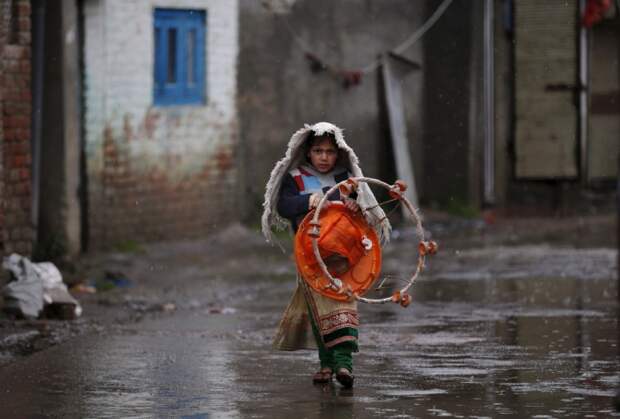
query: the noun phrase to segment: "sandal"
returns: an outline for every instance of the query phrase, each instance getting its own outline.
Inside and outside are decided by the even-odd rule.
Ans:
[[[323,367],[325,368],[322,368],[317,372],[313,375],[313,383],[316,384],[323,384],[331,382],[332,377],[333,373],[332,369],[328,367]]]
[[[353,375],[348,369],[344,368],[340,368],[337,373],[336,376],[337,381],[345,388],[351,388],[353,387],[354,377]]]

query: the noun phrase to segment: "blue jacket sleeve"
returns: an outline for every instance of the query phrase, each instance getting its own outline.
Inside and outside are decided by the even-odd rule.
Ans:
[[[290,174],[286,174],[281,186],[277,208],[278,213],[283,217],[288,219],[295,223],[299,217],[306,214],[309,210],[309,194],[300,195],[296,184],[293,178]]]

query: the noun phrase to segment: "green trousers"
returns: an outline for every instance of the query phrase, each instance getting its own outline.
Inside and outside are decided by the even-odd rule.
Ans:
[[[347,341],[337,344],[330,348],[327,348],[324,343],[314,319],[310,315],[313,333],[319,350],[319,358],[321,368],[331,368],[335,373],[341,368],[345,368],[351,372],[353,372],[352,353],[357,351],[357,344],[351,341]]]

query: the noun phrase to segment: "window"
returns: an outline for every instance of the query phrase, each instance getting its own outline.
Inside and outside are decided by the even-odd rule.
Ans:
[[[154,22],[154,49],[155,53],[154,84],[154,105],[199,104],[205,103],[205,39],[206,17],[206,11],[173,9],[155,9]]]

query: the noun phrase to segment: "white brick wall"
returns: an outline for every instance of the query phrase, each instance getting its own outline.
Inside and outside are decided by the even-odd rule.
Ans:
[[[236,105],[236,87],[238,44],[238,0],[84,0],[84,61],[85,135],[88,173],[90,240],[96,246],[105,246],[127,239],[161,239],[201,234],[218,224],[235,217],[235,200],[238,195],[232,191],[237,180],[236,155],[238,128]],[[197,9],[206,10],[206,104],[197,106],[153,106],[154,63],[154,8],[160,8]]]
[[[102,169],[101,155],[100,150],[102,133],[106,118],[105,111],[105,96],[104,92],[105,82],[105,62],[103,21],[101,0],[89,0],[84,3],[85,35],[84,56],[85,66],[84,83],[85,87],[84,92],[85,105],[84,116],[86,143],[86,152],[89,157],[89,172],[94,173],[100,173]]]
[[[177,167],[182,175],[199,168],[221,144],[230,142],[231,135],[236,135],[236,68],[238,49],[238,5],[236,0],[87,0],[84,7],[85,23],[85,90],[86,112],[85,116],[87,151],[92,171],[100,173],[102,135],[105,125],[110,125],[114,139],[124,139],[127,121],[135,137],[127,142],[133,159],[140,159],[145,170],[152,164],[159,164],[161,157],[170,153],[180,153],[183,161]],[[153,107],[153,46],[153,14],[156,7],[205,10],[207,14],[206,76],[207,102],[204,106],[177,106]],[[154,132],[151,139],[144,128],[144,119],[149,111],[157,115]]]

